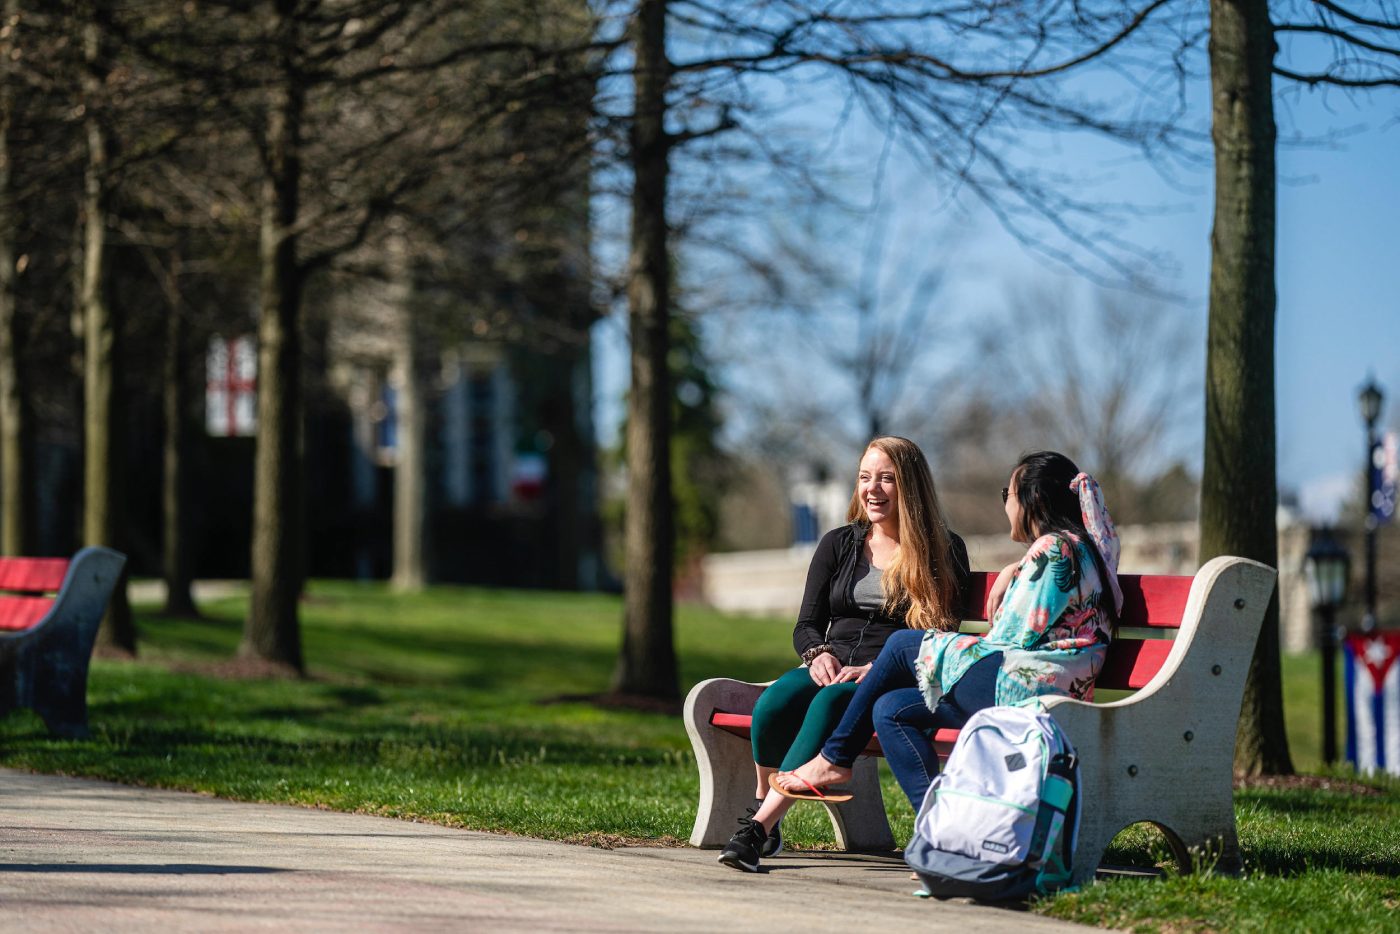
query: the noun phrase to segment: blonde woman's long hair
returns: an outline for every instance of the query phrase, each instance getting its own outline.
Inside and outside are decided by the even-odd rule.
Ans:
[[[900,540],[894,559],[883,571],[881,580],[885,598],[884,612],[893,616],[903,609],[907,627],[917,629],[956,629],[960,622],[956,612],[956,577],[952,572],[951,540],[943,518],[930,468],[922,451],[913,441],[897,436],[883,436],[871,441],[861,456],[873,448],[885,453],[894,463]],[[847,521],[871,525],[857,482],[848,510]]]

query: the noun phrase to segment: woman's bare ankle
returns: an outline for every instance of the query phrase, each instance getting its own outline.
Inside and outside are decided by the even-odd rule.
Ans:
[[[790,791],[803,786],[820,787],[849,781],[853,774],[851,768],[836,765],[819,754],[790,773],[786,773],[778,780]],[[784,782],[787,776],[792,777]]]

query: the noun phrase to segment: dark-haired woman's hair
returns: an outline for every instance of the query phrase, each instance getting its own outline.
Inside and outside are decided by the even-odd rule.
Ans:
[[[1113,627],[1118,623],[1118,609],[1111,595],[1109,571],[1095,541],[1085,528],[1079,495],[1070,485],[1080,472],[1076,464],[1063,454],[1050,451],[1039,451],[1023,456],[1012,474],[1015,492],[1021,511],[1020,517],[1022,528],[1016,530],[1027,540],[1053,533],[1067,535],[1086,544],[1093,558],[1104,593],[1102,605]],[[1070,558],[1076,573],[1080,573],[1076,549],[1070,548]]]

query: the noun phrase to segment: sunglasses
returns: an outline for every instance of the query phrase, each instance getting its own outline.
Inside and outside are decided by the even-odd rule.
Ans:
[[[1001,497],[1003,504],[1007,503],[1009,496],[1010,491],[1008,487],[1002,487],[1001,490]]]

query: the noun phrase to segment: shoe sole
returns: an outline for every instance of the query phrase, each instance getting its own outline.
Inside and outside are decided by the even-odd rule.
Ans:
[[[721,864],[744,872],[755,873],[758,871],[758,863],[748,864],[736,855],[722,854],[718,857],[717,862]]]

